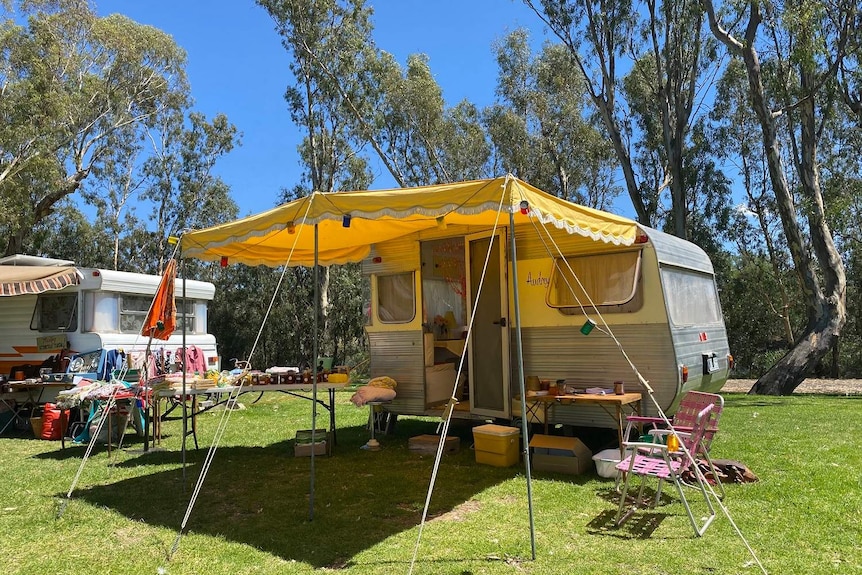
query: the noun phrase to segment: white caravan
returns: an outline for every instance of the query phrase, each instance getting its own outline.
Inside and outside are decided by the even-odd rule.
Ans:
[[[19,255],[0,258],[0,373],[14,380],[16,372],[27,377],[38,377],[40,367],[53,363],[53,370],[80,373],[108,375],[110,351],[144,352],[149,339],[139,334],[162,276],[101,269],[76,267],[71,261]],[[207,282],[177,279],[175,289],[177,308],[177,328],[167,341],[152,340],[152,349],[175,354],[178,348],[195,346],[203,353],[207,369],[219,370],[220,364],[215,337],[207,332],[207,308],[215,293],[214,284]]]

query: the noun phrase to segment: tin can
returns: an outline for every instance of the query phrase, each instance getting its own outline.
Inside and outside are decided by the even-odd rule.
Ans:
[[[624,383],[621,381],[615,381],[613,385],[614,385],[614,393],[617,395],[622,395],[625,393],[624,388]]]

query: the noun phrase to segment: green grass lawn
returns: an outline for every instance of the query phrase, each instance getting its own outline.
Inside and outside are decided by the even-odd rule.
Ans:
[[[436,431],[435,419],[399,418],[394,434],[381,437],[382,451],[365,451],[367,410],[354,408],[346,391],[337,393],[338,415],[337,443],[331,457],[315,457],[314,514],[310,520],[311,459],[293,457],[294,432],[311,427],[310,402],[271,393],[252,406],[252,396],[244,396],[245,410],[234,411],[176,554],[167,562],[221,413],[206,413],[199,418],[200,450],[188,450],[184,474],[180,420],[166,421],[161,448],[143,455],[141,439],[133,437],[127,449],[110,454],[100,447],[84,467],[76,491],[60,519],[56,515],[79,468],[85,447],[74,446],[61,452],[59,442],[35,440],[25,434],[0,436],[0,528],[4,574],[253,574],[347,571],[357,573],[408,573],[418,543],[414,574],[521,574],[606,573],[663,575],[761,573],[742,539],[722,512],[702,538],[695,537],[673,488],[665,489],[664,504],[652,512],[641,512],[618,530],[612,526],[617,500],[612,481],[599,478],[594,471],[575,476],[534,473],[532,485],[537,559],[532,560],[524,468],[501,468],[475,464],[470,427],[453,424],[452,433],[460,437],[460,452],[445,455],[437,476],[428,519],[418,540],[420,522],[433,467],[433,457],[408,451],[408,438]],[[814,396],[778,398],[728,394],[712,456],[743,461],[761,478],[757,483],[727,486],[726,509],[768,572],[775,574],[853,573],[862,572],[862,453],[860,449],[862,398]],[[319,410],[319,428],[328,423],[328,412]],[[696,513],[706,507],[689,492]]]

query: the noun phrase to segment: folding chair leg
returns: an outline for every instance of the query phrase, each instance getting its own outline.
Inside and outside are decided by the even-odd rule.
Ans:
[[[717,495],[719,499],[723,500],[725,494],[725,490],[712,461],[708,454],[706,454],[705,459],[708,465],[713,478],[715,479],[715,484],[717,488]]]
[[[674,480],[678,493],[686,511],[690,522],[695,532],[698,537],[702,536],[716,516],[716,512],[713,506],[703,482],[698,480],[699,489],[709,510],[709,515],[706,519],[703,525],[699,526],[685,496],[683,488],[683,484],[678,476]]]
[[[625,478],[620,496],[620,503],[617,514],[614,520],[615,525],[619,526],[629,518],[637,506],[635,505],[624,514],[630,481],[633,474],[631,473],[625,473]]]
[[[654,507],[657,507],[660,501],[662,490],[663,485],[663,481],[662,479],[658,479],[658,481],[655,498]]]

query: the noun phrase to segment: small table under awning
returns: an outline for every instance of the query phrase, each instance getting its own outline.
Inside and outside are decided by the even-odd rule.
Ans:
[[[548,434],[548,409],[551,404],[590,404],[600,406],[611,417],[615,420],[617,429],[620,448],[622,453],[624,423],[623,412],[625,406],[634,414],[640,414],[642,397],[641,393],[607,394],[595,394],[580,393],[576,394],[556,395],[527,395],[525,404],[528,418],[532,415],[537,415],[541,409],[545,428],[545,434]]]

